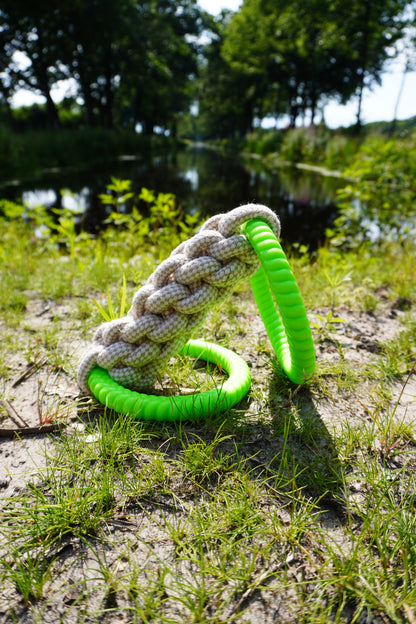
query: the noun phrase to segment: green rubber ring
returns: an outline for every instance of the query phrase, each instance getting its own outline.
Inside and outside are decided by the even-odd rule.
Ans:
[[[310,326],[299,290],[287,259],[275,235],[268,224],[260,219],[252,219],[245,224],[243,230],[261,262],[260,268],[250,281],[253,292],[268,335],[281,366],[289,379],[298,385],[311,377],[315,369],[316,362],[313,341]]]
[[[88,384],[95,398],[108,408],[119,413],[130,414],[139,419],[161,421],[195,420],[223,412],[237,403],[245,396],[249,389],[251,381],[250,369],[245,361],[238,355],[226,348],[201,340],[190,340],[180,351],[180,355],[189,355],[215,364],[223,369],[229,374],[229,378],[219,387],[193,395],[171,397],[148,395],[130,390],[122,386],[112,379],[107,371],[99,367],[95,367],[91,372],[88,378]]]
[[[286,257],[277,239],[269,225],[261,219],[252,219],[244,225],[244,232],[260,260],[260,268],[250,281],[254,296],[273,348],[282,367],[289,379],[299,385],[311,376],[315,369],[315,354],[311,331],[300,293]],[[248,391],[251,381],[250,371],[245,361],[235,353],[223,347],[200,340],[190,340],[180,351],[180,355],[188,355],[208,361],[222,367],[230,376],[221,387],[193,395],[172,397],[148,395],[125,388],[112,379],[106,370],[96,366],[90,373],[88,383],[92,393],[102,404],[119,413],[130,414],[140,419],[162,421],[195,420],[223,412],[238,403]]]

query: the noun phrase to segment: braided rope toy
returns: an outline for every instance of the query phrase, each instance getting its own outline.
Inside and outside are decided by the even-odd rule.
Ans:
[[[102,324],[96,331],[93,344],[80,361],[77,380],[83,391],[92,393],[101,403],[120,413],[130,413],[145,420],[174,420],[195,419],[224,411],[239,401],[248,391],[251,381],[249,368],[242,358],[229,350],[207,342],[191,340],[213,306],[224,301],[240,281],[251,277],[252,289],[268,334],[280,364],[291,381],[300,383],[312,375],[315,367],[315,356],[310,327],[298,288],[285,255],[278,241],[281,226],[277,217],[267,206],[249,204],[210,218],[192,238],[178,246],[159,266],[144,285],[134,295],[131,308],[125,317]],[[219,388],[198,394],[178,397],[158,397],[142,393],[152,386],[170,358],[178,352],[218,364],[229,373],[229,379]]]

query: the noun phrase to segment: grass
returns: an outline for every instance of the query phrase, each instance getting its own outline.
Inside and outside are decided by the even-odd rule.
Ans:
[[[145,236],[133,247],[131,230],[109,228],[102,238],[85,240],[71,234],[68,245],[57,244],[52,229],[46,239],[35,239],[30,223],[10,214],[2,222],[0,360],[4,397],[35,422],[67,422],[71,425],[52,438],[36,471],[26,475],[18,492],[9,489],[0,504],[0,606],[5,622],[25,621],[210,623],[239,622],[301,622],[306,624],[368,622],[415,623],[416,604],[415,394],[416,326],[412,309],[416,297],[413,264],[406,259],[415,250],[389,242],[380,248],[364,246],[350,253],[327,249],[289,258],[313,323],[318,364],[314,378],[297,388],[282,375],[264,333],[247,286],[240,286],[223,307],[209,316],[203,334],[241,353],[251,364],[253,381],[249,396],[231,411],[203,422],[175,424],[143,423],[109,412],[91,400],[79,399],[74,378],[79,350],[101,320],[94,299],[107,309],[129,302],[138,285],[150,274],[156,261]],[[187,358],[171,361],[159,391],[202,390],[220,382],[219,371],[194,367]],[[157,254],[165,258],[170,253],[172,238],[162,233]],[[8,448],[22,449],[24,441],[14,440]],[[30,371],[30,378],[16,382]]]

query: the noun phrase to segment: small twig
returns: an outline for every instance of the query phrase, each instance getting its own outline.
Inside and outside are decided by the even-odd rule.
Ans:
[[[121,518],[107,518],[106,521],[107,524],[111,523],[112,525],[117,526],[120,528],[127,528],[136,527],[137,529],[137,524],[129,520],[125,520]]]
[[[29,425],[25,420],[7,400],[3,400],[2,402],[5,410],[8,416],[18,427],[22,427],[22,422],[25,427],[26,427],[30,426]]]
[[[67,426],[61,423],[55,423],[53,424],[43,425],[27,427],[7,428],[0,428],[0,438],[9,438],[32,435],[35,435],[60,431]]]
[[[358,398],[356,398],[356,400],[363,408],[372,421],[375,422],[374,416],[373,415],[370,409]]]
[[[15,387],[24,381],[33,374],[47,362],[47,358],[43,358],[38,362],[33,364],[25,371],[18,377],[12,385],[13,389]]]
[[[48,303],[41,311],[36,314],[37,317],[39,317],[41,316],[50,310],[50,306]]]

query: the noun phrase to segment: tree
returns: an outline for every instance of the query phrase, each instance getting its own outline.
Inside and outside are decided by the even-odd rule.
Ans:
[[[59,63],[59,54],[60,40],[63,34],[59,21],[59,13],[54,0],[43,0],[34,4],[28,13],[27,4],[24,0],[2,0],[0,8],[1,25],[0,30],[0,41],[3,51],[3,58],[8,58],[8,66],[3,69],[7,76],[7,81],[3,77],[3,85],[7,86],[7,82],[15,88],[20,87],[27,88],[45,97],[49,123],[55,126],[60,125],[57,110],[51,95],[51,87],[57,80],[67,77]],[[20,53],[28,63],[19,65],[15,58]]]
[[[198,48],[197,38],[201,31],[203,24],[202,14],[194,0],[161,0],[157,1],[140,2],[138,27],[131,39],[132,44],[126,59],[125,69],[120,78],[120,103],[122,114],[133,126],[140,123],[146,133],[151,134],[156,126],[170,129],[171,134],[175,135],[178,115],[189,107],[191,98],[190,79],[196,72]]]
[[[232,14],[228,11],[223,11],[218,18],[211,19],[209,26],[210,42],[206,45],[200,67],[195,92],[195,97],[198,102],[198,132],[200,137],[204,139],[221,138],[235,138],[243,135],[252,129],[255,110],[254,94],[250,87],[250,81],[244,73],[230,66],[224,59],[221,52],[224,38],[224,30]]]
[[[239,70],[250,79],[251,88],[256,94],[257,107],[259,111],[277,115],[283,110],[290,116],[290,125],[294,126],[299,115],[309,109],[312,123],[321,98],[336,97],[344,102],[357,92],[361,101],[363,89],[379,77],[393,45],[401,35],[403,26],[400,16],[408,1],[402,0],[353,1],[341,0],[245,0],[239,12],[234,15],[225,31],[223,54],[230,66]]]
[[[58,114],[51,96],[51,88],[59,80],[71,77],[75,80],[88,124],[112,128],[115,123],[135,125],[139,121],[150,131],[156,124],[174,129],[176,117],[189,103],[188,79],[196,69],[197,37],[201,26],[200,13],[195,0],[74,0],[70,3],[62,3],[58,0],[38,0],[28,11],[27,0],[0,0],[0,41],[3,45],[4,74],[2,82],[4,89],[10,84],[11,77],[16,77],[18,87],[25,87],[44,96],[51,125],[59,124]],[[26,64],[13,68],[17,53],[26,60]]]
[[[234,16],[226,30],[223,51],[224,56],[231,66],[238,69],[251,79],[251,86],[256,93],[258,111],[276,116],[282,113],[289,114],[291,127],[295,125],[297,117],[309,108],[312,122],[321,95],[331,95],[338,93],[345,98],[346,84],[339,81],[339,69],[341,54],[337,34],[337,15],[330,0],[245,0],[239,13]]]
[[[272,53],[272,44],[274,33],[272,21],[269,16],[262,8],[262,0],[245,0],[240,10],[230,17],[225,26],[221,48],[221,54],[228,67],[227,71],[231,71],[239,77],[240,82],[245,88],[245,107],[250,118],[250,127],[255,117],[262,117],[269,112],[269,108],[266,104],[270,104],[271,94],[277,83],[270,80],[270,57]]]
[[[406,0],[357,0],[347,3],[342,0],[338,0],[337,7],[343,26],[341,30],[349,56],[349,65],[356,79],[355,92],[358,96],[357,119],[357,130],[361,125],[361,112],[363,93],[365,89],[370,87],[375,82],[381,84],[381,76],[387,61],[396,54],[395,45],[404,34],[407,21],[404,16],[405,8],[411,4]]]
[[[398,111],[405,84],[406,76],[411,72],[416,71],[416,2],[411,2],[411,5],[406,12],[407,22],[405,26],[405,33],[400,43],[401,49],[400,51],[403,58],[402,76],[396,100],[392,122],[390,129],[390,134],[393,135],[396,128]]]
[[[62,16],[66,23],[66,37],[63,43],[63,57],[71,76],[77,81],[80,97],[82,98],[88,125],[97,125],[108,128],[113,128],[115,113],[114,109],[116,95],[126,56],[126,50],[131,44],[131,37],[138,22],[138,14],[133,0],[120,0],[116,3],[111,0],[73,0],[63,11]]]
[[[17,87],[17,83],[16,76],[13,65],[10,58],[9,48],[10,44],[10,34],[7,29],[2,29],[0,32],[0,101],[2,105],[6,110],[7,117],[12,127],[14,122],[11,104],[12,98]]]

